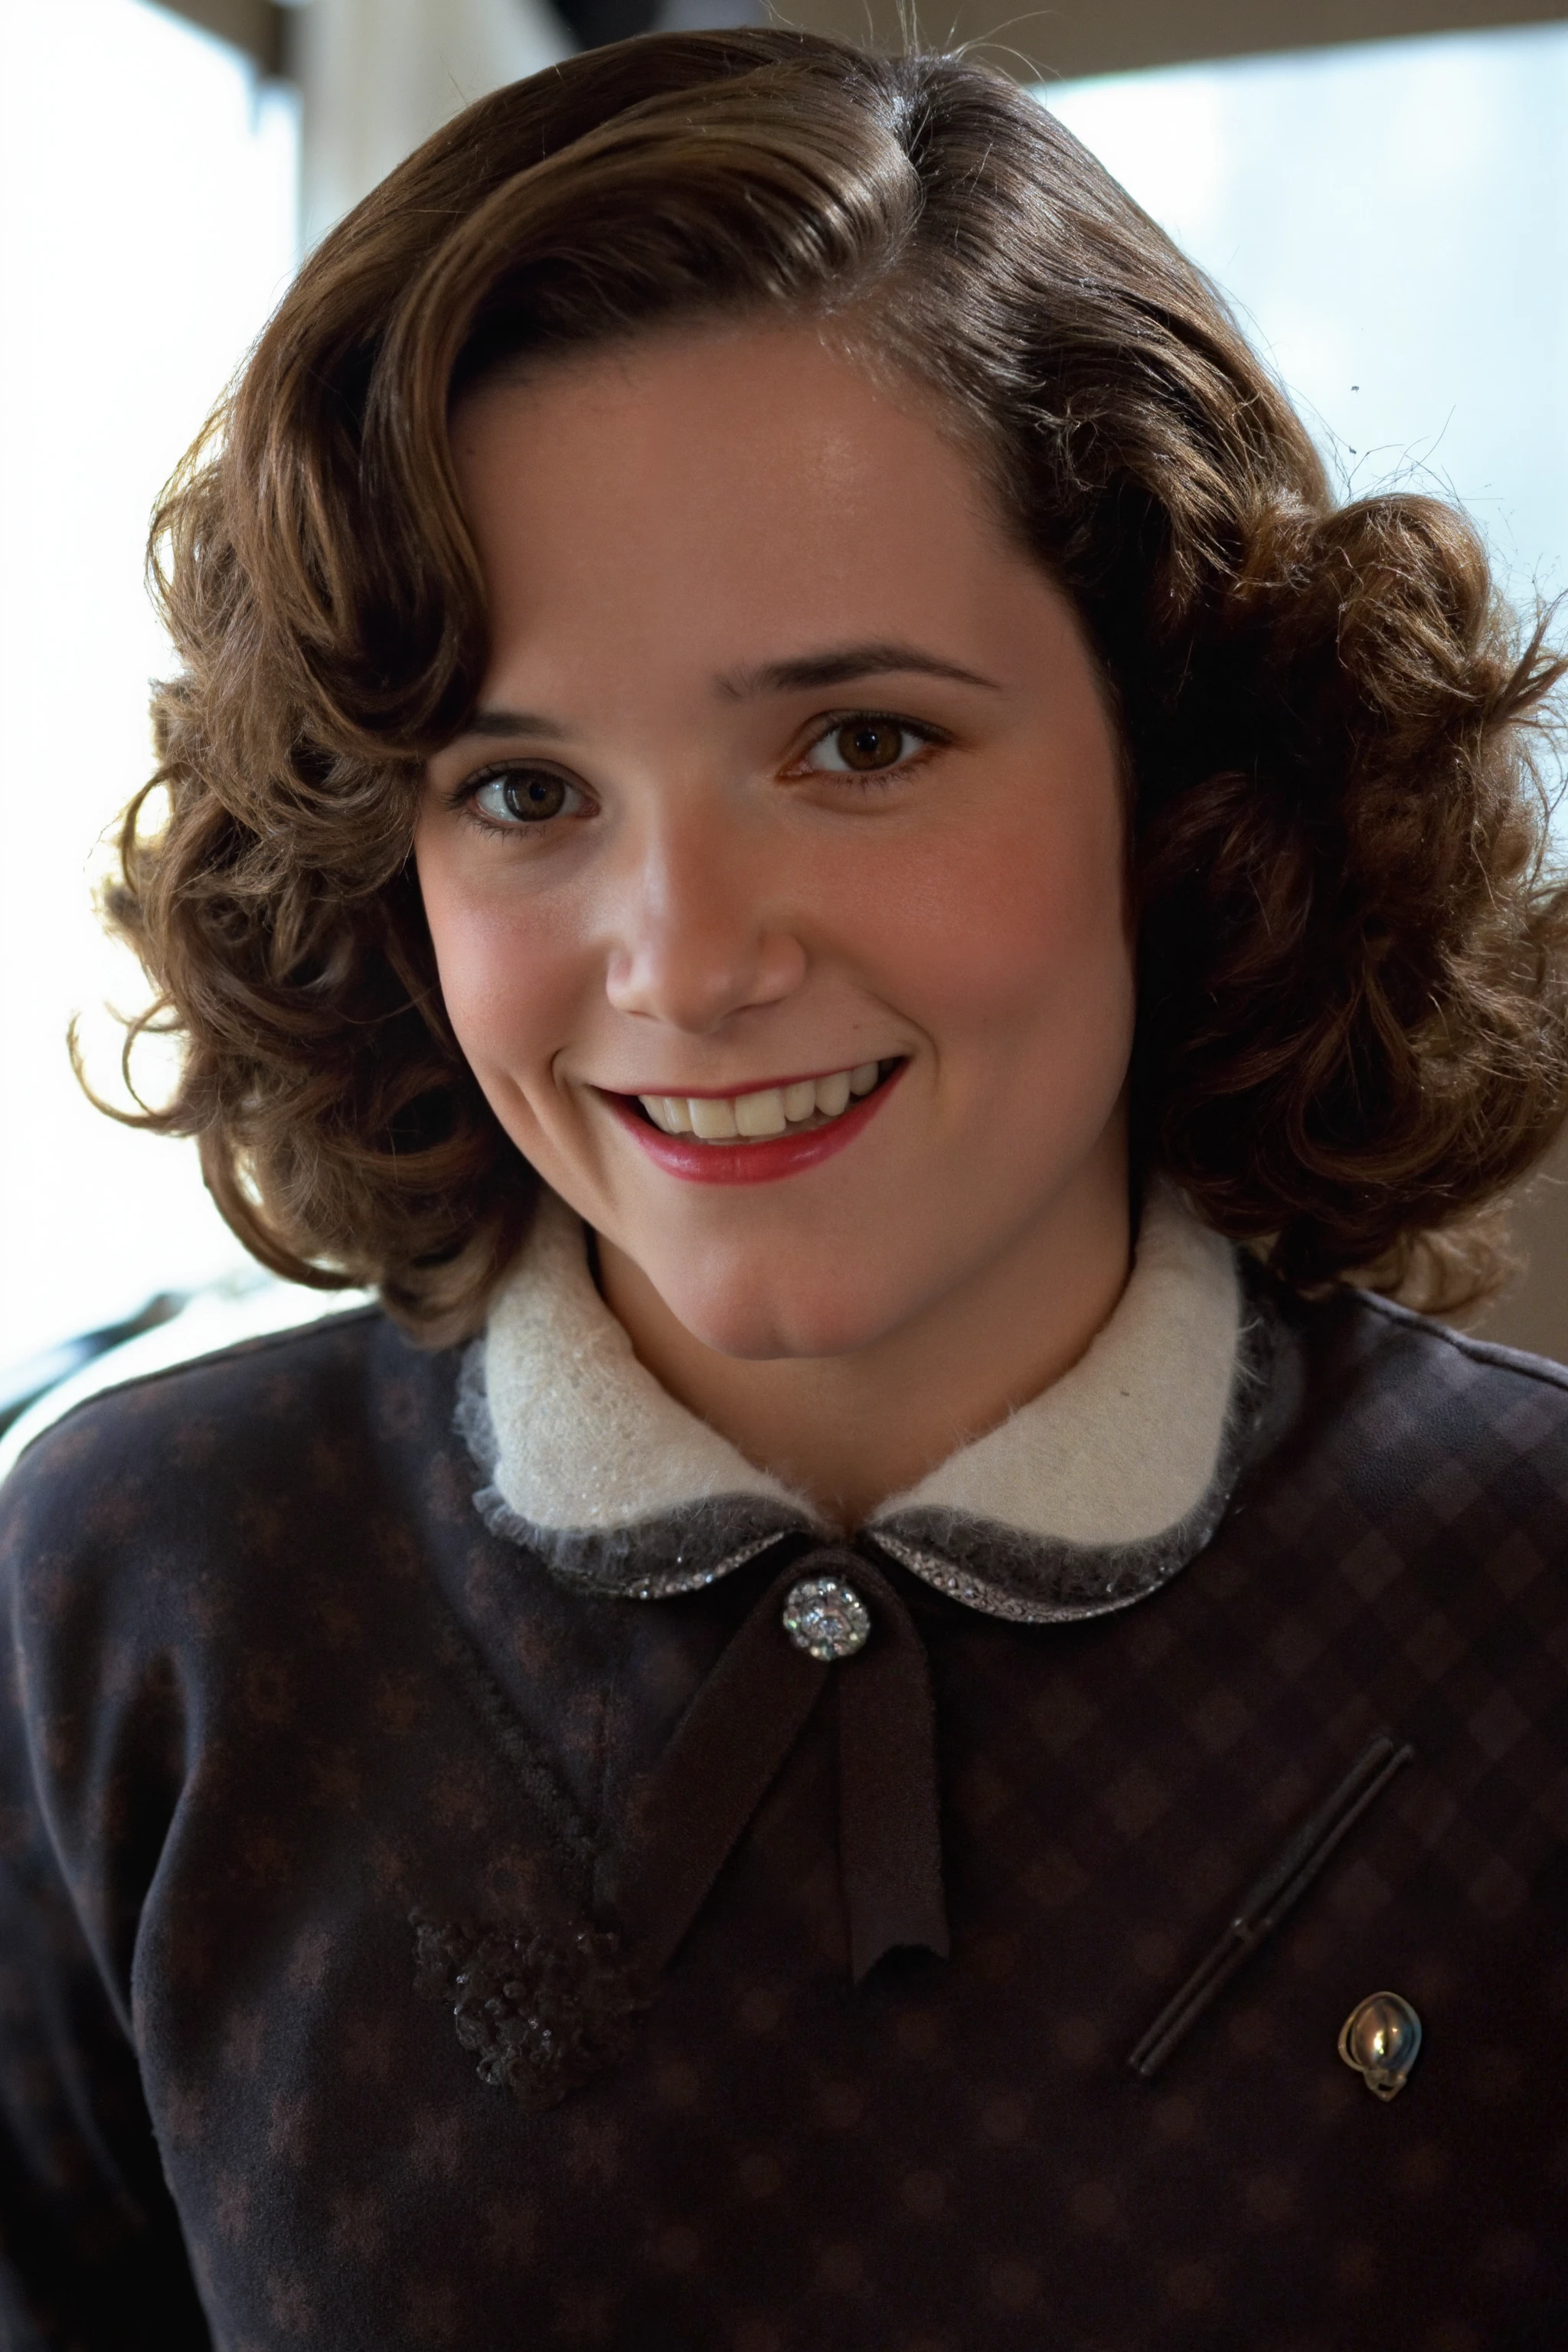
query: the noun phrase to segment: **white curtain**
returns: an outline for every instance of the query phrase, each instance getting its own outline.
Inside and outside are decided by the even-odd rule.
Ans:
[[[440,124],[487,91],[545,68],[568,53],[574,44],[547,0],[306,0],[300,9],[294,59],[303,93],[302,234],[307,247]]]

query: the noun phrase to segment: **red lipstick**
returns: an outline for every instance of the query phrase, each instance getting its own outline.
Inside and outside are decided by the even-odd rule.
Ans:
[[[816,1128],[752,1141],[701,1142],[688,1135],[669,1135],[646,1118],[633,1097],[606,1093],[603,1097],[645,1151],[669,1173],[692,1182],[734,1185],[772,1181],[799,1173],[822,1162],[860,1134],[896,1085],[907,1064],[900,1061],[888,1077],[837,1117]]]

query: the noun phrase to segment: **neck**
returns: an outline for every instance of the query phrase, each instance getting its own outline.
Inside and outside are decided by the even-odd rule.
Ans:
[[[950,1292],[868,1346],[836,1356],[750,1360],[726,1356],[702,1344],[677,1320],[637,1264],[608,1242],[599,1242],[600,1280],[606,1301],[627,1332],[638,1359],[668,1391],[756,1464],[807,1496],[822,1518],[845,1530],[859,1526],[886,1498],[914,1485],[963,1444],[984,1434],[1069,1370],[1107,1321],[1126,1282],[1131,1253],[1125,1167],[1120,1161],[1115,1181],[1084,1186]]]

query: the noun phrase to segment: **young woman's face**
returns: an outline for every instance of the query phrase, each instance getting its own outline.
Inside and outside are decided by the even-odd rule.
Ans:
[[[448,1017],[500,1124],[550,1184],[638,1269],[689,1333],[734,1357],[826,1356],[872,1345],[1051,1238],[1126,1184],[1121,1101],[1134,1023],[1116,744],[1090,659],[1068,604],[1005,535],[975,472],[910,398],[882,391],[805,328],[676,334],[481,389],[457,415],[456,465],[489,585],[492,652],[474,725],[430,763],[416,849]]]

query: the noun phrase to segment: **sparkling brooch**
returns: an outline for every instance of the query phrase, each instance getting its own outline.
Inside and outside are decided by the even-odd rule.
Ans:
[[[835,1577],[800,1579],[787,1592],[782,1614],[783,1624],[793,1644],[816,1659],[827,1664],[852,1655],[863,1648],[871,1630],[870,1613],[853,1586]]]
[[[1338,2046],[1342,2060],[1362,2074],[1369,2089],[1385,2102],[1394,2099],[1404,2087],[1421,2049],[1423,2031],[1417,2012],[1401,1995],[1384,1990],[1370,1996],[1357,2005],[1342,2028]]]

